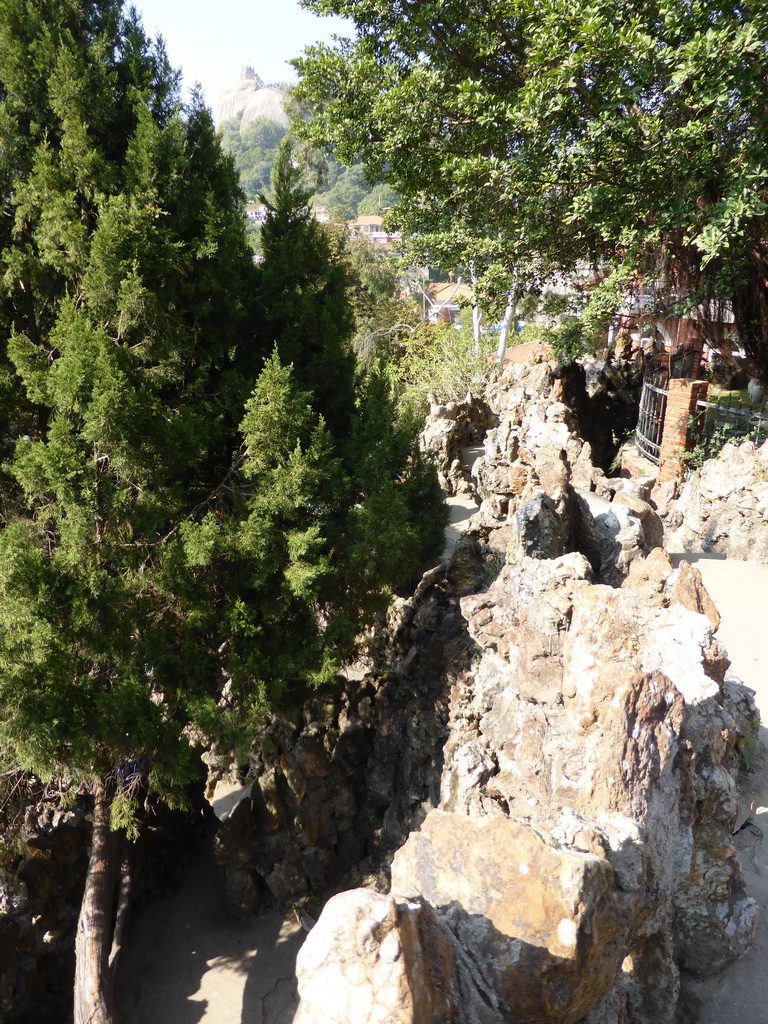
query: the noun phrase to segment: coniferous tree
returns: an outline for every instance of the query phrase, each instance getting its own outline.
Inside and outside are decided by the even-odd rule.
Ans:
[[[354,407],[355,360],[351,348],[354,319],[347,297],[348,277],[345,264],[332,260],[328,236],[314,218],[310,207],[311,191],[305,184],[301,169],[295,162],[291,142],[287,138],[280,146],[272,177],[272,197],[268,204],[268,215],[261,234],[263,261],[259,269],[258,306],[261,323],[260,336],[275,344],[282,363],[292,364],[297,380],[312,393],[314,408],[322,414],[335,439],[342,439],[350,429],[350,414]]]
[[[257,275],[245,240],[242,193],[199,96],[185,109],[178,102],[178,77],[119,0],[0,0],[0,374],[2,473],[0,501],[0,754],[6,763],[87,786],[94,800],[93,843],[77,938],[75,1024],[110,1024],[114,1017],[109,960],[115,850],[109,826],[131,826],[137,786],[168,801],[181,800],[199,765],[198,737],[225,744],[258,720],[266,703],[331,680],[365,626],[440,533],[442,512],[433,475],[420,459],[412,430],[394,422],[392,401],[379,379],[356,385],[344,268],[330,260],[326,238],[309,218],[300,178],[286,157],[279,172],[263,267]]]
[[[252,262],[244,239],[240,192],[232,166],[221,154],[209,114],[197,97],[186,111],[178,105],[178,81],[159,46],[149,44],[133,14],[124,15],[118,0],[3,0],[0,4],[0,263],[0,375],[3,463],[0,545],[0,743],[3,759],[47,777],[64,776],[89,787],[95,801],[93,849],[77,938],[76,1023],[111,1021],[113,1010],[107,966],[113,853],[108,823],[123,820],[131,793],[126,774],[168,799],[179,798],[195,769],[194,752],[183,736],[212,693],[210,658],[196,649],[161,581],[168,538],[204,503],[228,466],[247,384],[238,361],[248,348],[243,317]]]
[[[261,372],[242,423],[243,444],[227,482],[204,518],[188,523],[169,547],[170,565],[185,568],[170,578],[169,589],[178,595],[189,585],[187,621],[194,607],[207,607],[211,621],[203,629],[222,638],[222,661],[233,717],[254,712],[260,705],[299,701],[309,687],[329,683],[357,650],[361,634],[385,608],[393,589],[403,584],[423,560],[441,549],[446,515],[434,470],[418,449],[416,424],[399,416],[387,379],[377,368],[356,376],[351,340],[354,327],[345,264],[332,256],[327,234],[310,216],[302,174],[285,144],[273,173],[273,197],[263,232],[265,247],[256,290],[258,335],[274,347]]]
[[[290,363],[297,380],[311,395],[312,404],[329,428],[347,482],[326,525],[336,570],[327,578],[324,593],[330,633],[343,648],[349,650],[354,635],[382,606],[392,588],[401,584],[426,555],[440,549],[446,517],[434,473],[418,450],[416,423],[398,416],[393,394],[380,368],[373,366],[365,374],[357,372],[352,344],[356,324],[349,296],[350,272],[342,258],[334,257],[326,229],[315,221],[308,206],[309,194],[289,141],[282,144],[272,177],[273,198],[262,234],[263,261],[260,268],[259,292],[264,320],[263,334],[274,341],[282,363]]]

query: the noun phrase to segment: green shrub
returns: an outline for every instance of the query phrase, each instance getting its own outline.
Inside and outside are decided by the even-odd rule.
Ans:
[[[414,411],[422,411],[429,392],[433,392],[440,402],[463,400],[469,390],[477,395],[482,393],[492,365],[491,359],[495,343],[493,337],[481,339],[480,351],[476,352],[474,340],[470,332],[445,325],[422,324],[405,342],[396,364],[396,372],[403,389],[402,406]]]

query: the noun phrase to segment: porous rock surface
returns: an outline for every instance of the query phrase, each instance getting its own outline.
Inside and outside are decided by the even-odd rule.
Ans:
[[[420,439],[422,449],[432,454],[441,486],[447,495],[465,494],[472,493],[462,471],[461,449],[482,444],[487,430],[497,423],[496,416],[486,402],[469,393],[463,402],[451,401],[442,405],[433,393],[429,393],[430,408]]]
[[[300,1024],[438,1023],[671,1024],[680,1018],[681,975],[708,976],[748,949],[758,908],[744,889],[730,837],[738,823],[736,783],[742,744],[752,742],[757,715],[750,691],[725,677],[728,657],[713,635],[719,618],[696,569],[684,563],[675,571],[660,546],[660,523],[645,498],[596,471],[567,405],[557,406],[552,366],[504,370],[515,396],[502,386],[490,403],[500,422],[489,433],[477,480],[483,503],[464,545],[454,555],[464,570],[447,565],[443,583],[454,596],[475,650],[469,663],[442,677],[448,696],[447,736],[442,749],[438,805],[423,816],[392,860],[390,893],[355,888],[331,900],[299,955]],[[412,601],[393,643],[393,669],[406,679],[413,651],[407,652],[408,623],[427,620],[439,632],[442,611],[428,585]]]
[[[711,552],[734,558],[768,564],[768,442],[757,448],[750,440],[738,445],[726,444],[717,458],[708,460],[700,469],[695,470],[681,487],[679,496],[665,507],[666,546],[668,550],[696,553]]]

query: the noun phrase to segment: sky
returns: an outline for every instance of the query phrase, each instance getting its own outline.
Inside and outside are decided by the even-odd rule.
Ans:
[[[155,0],[132,0],[142,17],[145,31],[151,36],[163,35],[171,64],[182,69],[184,77],[184,99],[196,80],[202,84],[207,106],[214,108],[220,92],[237,84],[242,68],[251,65],[265,83],[296,80],[295,72],[286,62],[299,55],[304,47],[316,41],[330,42],[333,33],[352,35],[342,19],[334,17],[321,18],[301,8],[297,0]]]

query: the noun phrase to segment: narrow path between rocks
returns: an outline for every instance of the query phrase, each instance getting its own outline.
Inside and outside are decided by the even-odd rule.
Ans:
[[[466,495],[446,496],[445,501],[449,509],[449,522],[445,532],[445,545],[442,555],[442,561],[446,560],[451,554],[463,533],[467,521],[478,509],[478,503],[471,497]],[[471,476],[473,467],[484,451],[482,446],[461,449],[461,456],[465,472]]]
[[[239,922],[224,910],[221,868],[214,862],[210,842],[203,842],[178,891],[166,899],[159,898],[136,910],[128,934],[118,985],[118,1002],[123,1024],[291,1024],[297,1003],[294,972],[296,955],[305,933],[281,912],[273,911]]]
[[[748,818],[757,828],[747,826],[734,838],[748,890],[761,907],[754,946],[750,953],[717,976],[692,986],[692,993],[700,1002],[698,1024],[768,1024],[768,730],[765,724],[759,730],[760,738],[750,762],[751,770],[743,793],[740,823]],[[732,673],[753,690],[763,723],[768,723],[768,566],[704,554],[678,554],[670,556],[674,565],[683,559],[697,567],[722,619],[717,635],[729,653]]]

